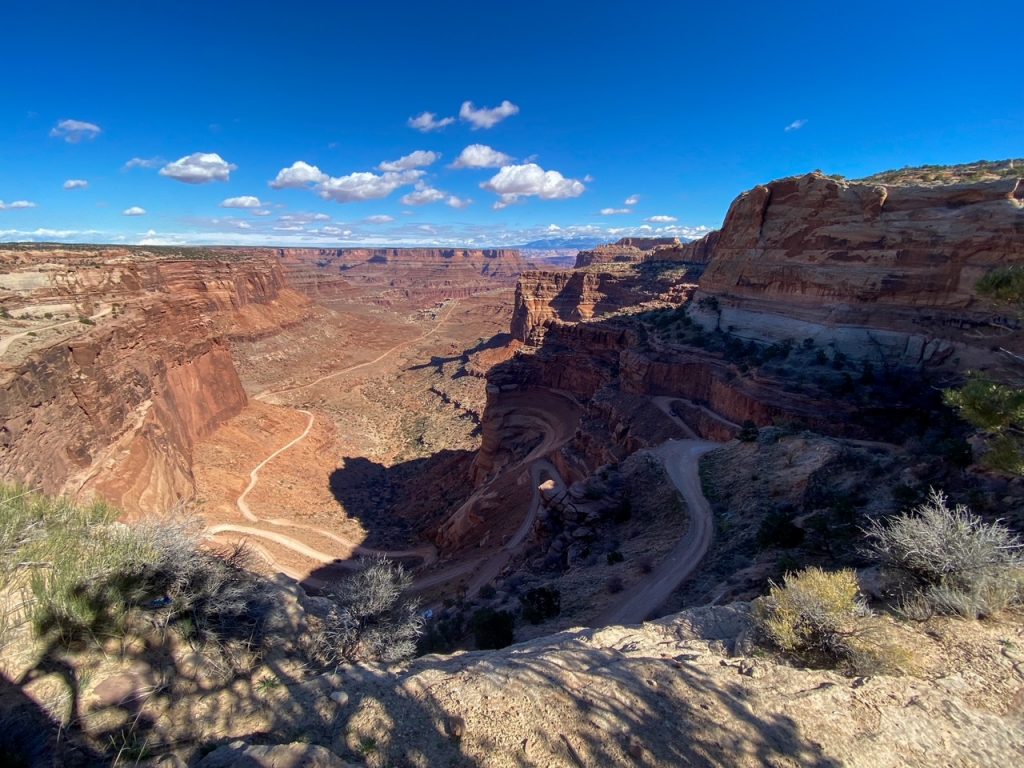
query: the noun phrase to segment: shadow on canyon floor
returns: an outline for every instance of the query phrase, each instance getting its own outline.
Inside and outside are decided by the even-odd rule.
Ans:
[[[367,533],[363,546],[376,549],[408,548],[421,542],[448,512],[462,503],[473,489],[468,479],[475,452],[463,450],[443,450],[430,456],[387,466],[362,457],[344,457],[340,467],[332,472],[329,478],[329,489],[349,516],[360,520]]]
[[[475,345],[465,349],[461,353],[447,356],[431,356],[430,361],[420,364],[411,366],[407,369],[411,371],[423,370],[431,368],[441,369],[443,365],[457,362],[468,363],[472,355],[485,351],[501,349],[507,347],[512,339],[511,333],[500,333],[486,339],[482,339]],[[464,369],[454,373],[454,378],[468,375]]]

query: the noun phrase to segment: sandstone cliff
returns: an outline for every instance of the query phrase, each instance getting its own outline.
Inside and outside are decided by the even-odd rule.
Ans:
[[[280,267],[269,257],[171,259],[148,250],[6,250],[0,256],[5,268],[0,280],[0,300],[11,319],[6,322],[0,368],[0,478],[22,482],[52,493],[95,494],[131,512],[165,511],[192,494],[191,452],[195,443],[242,409],[247,401],[226,343],[231,339],[260,337],[302,320],[309,308],[308,301],[287,287]]]
[[[990,346],[1001,345],[1020,352],[1024,347],[1018,322],[976,296],[974,283],[993,267],[1024,263],[1024,181],[1015,177],[940,186],[889,185],[840,181],[815,173],[762,185],[740,196],[731,206],[697,297],[715,296],[718,306],[694,314],[706,326],[731,327],[736,335],[767,340],[812,338],[823,343],[834,343],[848,355],[917,364],[951,363],[956,356],[963,367],[991,363]]]

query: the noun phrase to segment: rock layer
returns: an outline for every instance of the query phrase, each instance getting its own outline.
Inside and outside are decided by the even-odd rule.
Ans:
[[[282,269],[270,257],[169,259],[150,252],[122,250],[63,252],[51,249],[39,252],[5,251],[2,255],[7,271],[0,280],[5,309],[17,317],[65,302],[92,321],[67,323],[56,340],[37,335],[11,346],[0,360],[0,477],[41,488],[44,492],[97,495],[131,512],[164,511],[193,494],[191,454],[194,444],[244,408],[246,397],[226,343],[233,338],[256,338],[302,320],[310,307],[307,300],[286,287]]]
[[[815,173],[773,182],[742,194],[731,206],[697,297],[716,296],[717,309],[695,313],[705,326],[732,327],[737,335],[760,339],[807,338],[833,343],[849,355],[918,364],[939,364],[960,356],[962,365],[983,365],[992,358],[987,349],[995,343],[1019,351],[1024,349],[1018,321],[976,296],[975,282],[994,267],[1024,264],[1024,180],[1009,177],[992,181],[933,186],[889,185],[839,181]]]

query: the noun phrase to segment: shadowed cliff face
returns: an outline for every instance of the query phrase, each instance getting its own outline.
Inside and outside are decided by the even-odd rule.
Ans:
[[[281,269],[269,258],[178,260],[135,250],[3,252],[5,273],[0,282],[0,296],[15,319],[5,331],[15,331],[17,323],[31,330],[13,341],[0,358],[0,477],[26,483],[50,493],[97,494],[133,513],[165,510],[193,494],[191,459],[193,445],[243,408],[247,400],[225,340],[256,338],[301,320],[309,309],[308,301],[286,287]]]

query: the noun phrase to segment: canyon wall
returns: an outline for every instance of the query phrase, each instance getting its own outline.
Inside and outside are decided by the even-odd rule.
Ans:
[[[510,286],[527,265],[517,250],[508,249],[396,248],[358,248],[326,249],[286,248],[275,251],[290,284],[310,297],[324,299],[368,300],[381,305],[428,305],[448,299],[458,299],[500,286]]]
[[[99,496],[135,514],[165,511],[193,494],[191,455],[194,444],[244,408],[247,400],[227,346],[230,339],[257,338],[303,320],[310,308],[308,300],[287,287],[283,272],[271,256],[177,259],[135,249],[53,250],[1,252],[0,301],[9,318],[4,329],[7,345],[0,359],[0,477],[56,493]]]
[[[846,182],[815,173],[772,182],[742,194],[731,206],[696,298],[715,296],[716,304],[695,307],[694,317],[706,327],[727,326],[738,336],[767,340],[812,338],[821,343],[833,343],[847,355],[916,364],[952,364],[955,357],[963,367],[991,364],[990,346],[1001,345],[1018,352],[1024,350],[1019,321],[975,294],[976,280],[994,267],[1024,264],[1024,180],[1013,178],[932,186]]]

